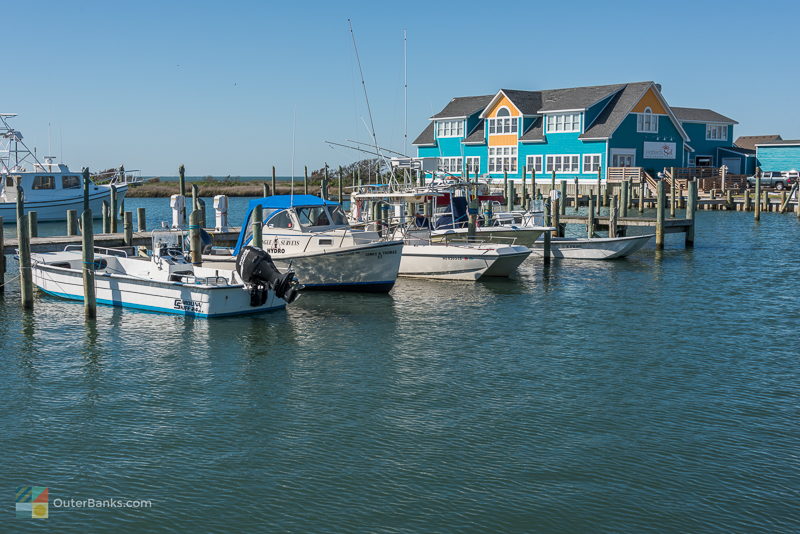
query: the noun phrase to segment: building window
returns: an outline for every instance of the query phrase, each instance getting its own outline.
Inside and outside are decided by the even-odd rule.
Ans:
[[[34,179],[32,187],[33,190],[44,190],[55,189],[55,181],[54,176],[46,176],[36,175]]]
[[[462,137],[464,134],[464,120],[443,120],[441,121],[436,121],[437,129],[437,137]]]
[[[467,171],[474,175],[480,172],[480,156],[466,156],[467,167]]]
[[[727,135],[728,129],[727,125],[721,124],[707,124],[706,131],[706,140],[727,141]]]
[[[637,115],[637,132],[642,133],[658,133],[658,116],[653,114],[650,107],[646,107],[645,110]]]
[[[580,132],[580,113],[563,113],[561,114],[557,114],[547,115],[547,133]]]
[[[504,172],[513,173],[517,172],[517,146],[506,146],[502,147],[488,147],[489,161],[489,173],[500,173]]]
[[[548,155],[546,160],[547,164],[547,172],[550,173],[554,171],[557,173],[579,173],[579,155]]]
[[[518,120],[514,117],[510,117],[510,113],[508,109],[503,106],[497,113],[495,118],[491,118],[487,119],[488,135],[501,134],[514,134],[518,133]]]
[[[439,170],[443,172],[454,174],[460,174],[462,171],[462,159],[459,155],[459,157],[443,157],[439,158]]]
[[[526,158],[526,169],[525,167],[526,174],[530,174],[533,169],[537,175],[542,173],[542,155],[528,155]]]
[[[81,187],[80,180],[78,176],[62,176],[62,189],[76,189]]]
[[[583,173],[595,173],[600,169],[601,155],[599,154],[585,154],[583,157]]]

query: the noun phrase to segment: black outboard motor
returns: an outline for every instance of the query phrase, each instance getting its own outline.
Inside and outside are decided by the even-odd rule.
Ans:
[[[268,253],[258,247],[246,246],[241,249],[236,261],[236,269],[245,284],[251,288],[251,306],[261,306],[266,300],[268,288],[272,289],[278,297],[284,300],[289,304],[296,300],[299,296],[299,292],[303,287],[297,280],[293,271],[288,271],[281,275]]]

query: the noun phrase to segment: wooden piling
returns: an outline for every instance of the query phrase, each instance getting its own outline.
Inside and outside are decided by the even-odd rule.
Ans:
[[[686,229],[685,234],[685,248],[693,248],[695,237],[695,226],[697,202],[697,184],[696,180],[691,180],[688,184],[686,212],[685,217],[691,221],[691,226]]]
[[[304,165],[304,194],[308,195],[308,167]]]
[[[755,188],[754,217],[754,221],[760,221],[761,203],[761,169],[757,167],[756,172]]]
[[[562,237],[562,228],[560,222],[560,216],[561,212],[560,207],[561,204],[560,199],[557,198],[552,200],[552,211],[553,225],[556,228],[555,233],[555,237]]]
[[[102,202],[102,233],[106,234],[111,232],[110,231],[109,206],[108,201],[104,200]]]
[[[6,268],[4,248],[4,224],[3,217],[0,216],[0,295],[4,294],[5,280],[5,272]]]
[[[622,182],[621,187],[620,206],[619,213],[620,217],[627,217],[628,215],[629,200],[630,190],[630,182],[626,180]]]
[[[594,197],[591,191],[590,192],[588,203],[587,228],[587,237],[591,239],[594,235],[595,225],[594,200]]]
[[[557,171],[553,170],[551,172],[551,186],[550,191],[554,191],[556,187],[556,172]]]
[[[192,212],[196,211],[198,208],[198,202],[199,194],[198,187],[196,184],[192,184],[191,188],[192,198]]]
[[[601,181],[602,175],[602,167],[598,165],[597,178],[597,184],[596,205],[597,215],[600,216],[601,197],[602,179]]]
[[[77,210],[67,210],[66,215],[67,231],[67,235],[72,236],[78,235],[78,227]]]
[[[750,211],[751,207],[751,196],[749,191],[745,189],[743,199],[743,210],[746,211]]]
[[[545,266],[550,265],[551,243],[551,231],[545,231],[543,235],[543,262]],[[552,209],[551,202],[546,200],[544,204],[545,226],[552,226],[552,216],[551,218]]]
[[[196,266],[201,266],[202,260],[201,239],[200,235],[199,210],[193,210],[190,214],[189,232],[190,234],[190,256],[192,264]]]
[[[644,178],[640,178],[640,184],[638,208],[639,213],[644,213],[645,198],[646,192],[646,187]]]
[[[726,192],[726,209],[729,210],[734,210],[733,192],[730,188]]]
[[[320,193],[320,197],[324,200],[328,200],[328,187],[329,171],[326,163],[324,170],[324,176],[321,184]]]
[[[503,189],[507,197],[508,191],[508,176],[507,171],[504,171],[504,176]],[[508,204],[508,200],[506,198],[507,202]]]
[[[478,212],[478,202],[477,198],[473,198],[469,201],[468,208],[468,229],[467,233],[468,241],[472,242],[475,240]]]
[[[531,198],[532,200],[536,200],[536,174],[535,169],[531,169]]]
[[[133,229],[132,212],[123,212],[123,241],[125,246],[128,247],[132,246],[133,240]]]
[[[28,219],[29,237],[32,238],[38,237],[38,212],[34,211],[29,211],[27,215]]]
[[[137,208],[137,226],[139,232],[146,232],[146,215],[144,206]]]
[[[82,171],[83,185],[83,210],[85,211],[89,209],[89,186],[91,182],[89,169],[85,167]]]
[[[186,194],[185,168],[182,163],[179,167],[179,193],[185,200]],[[180,227],[185,227],[186,223],[186,214],[185,201],[183,206],[180,210],[179,217]]]
[[[276,170],[275,166],[272,166],[272,177],[271,188],[271,192],[273,195],[276,194],[277,189],[276,188]]]
[[[115,185],[110,185],[110,209],[109,213],[110,223],[110,233],[117,233],[117,211],[118,207],[117,200],[117,193]]]
[[[264,198],[270,196],[270,190],[269,185],[265,182],[263,183],[262,184],[262,198]]]
[[[91,210],[84,210],[81,215],[82,239],[82,268],[84,295],[84,310],[86,319],[96,319],[96,302],[94,252],[93,239],[92,216]]]
[[[24,191],[22,187],[17,185],[17,201],[16,205],[17,213],[17,233],[18,239],[20,279],[21,301],[23,309],[28,310],[33,310],[33,285],[32,280],[29,231],[27,225],[27,219],[24,212]]]
[[[659,179],[657,187],[656,228],[656,249],[664,249],[664,228],[665,206],[665,194],[664,181]]]
[[[675,217],[676,203],[676,186],[675,171],[675,167],[671,167],[670,170],[670,217],[673,218]]]
[[[507,203],[507,211],[513,211],[514,207],[515,194],[514,185],[514,180],[507,180],[507,187],[506,191]]]
[[[343,206],[343,170],[341,166],[339,166],[338,185],[338,196],[337,200],[341,207],[342,204]]]
[[[523,211],[527,211],[527,184],[526,182],[527,178],[527,174],[524,170],[521,174],[522,181],[521,186],[521,207]],[[469,179],[469,172],[467,172],[467,176]],[[477,178],[477,172],[476,174],[476,180]]]
[[[579,188],[579,181],[577,177],[575,177],[574,182],[575,191],[574,200],[574,211],[577,213],[579,209],[579,201],[580,197]]]
[[[262,234],[263,228],[262,221],[263,223],[263,208],[261,205],[257,205],[254,209],[253,213],[252,232],[252,240],[251,245],[258,248],[262,248],[263,246]]]
[[[559,212],[561,216],[566,214],[567,192],[567,184],[566,180],[561,180],[560,184]]]
[[[609,209],[609,214],[608,237],[610,238],[617,237],[618,213],[618,209],[616,199],[618,197],[614,196],[615,201],[612,202]]]

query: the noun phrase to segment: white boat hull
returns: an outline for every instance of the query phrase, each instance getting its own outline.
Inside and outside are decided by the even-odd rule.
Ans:
[[[379,242],[348,247],[324,249],[304,254],[270,252],[271,257],[278,268],[283,271],[290,269],[294,271],[298,280],[308,289],[323,289],[374,292],[388,292],[394,286],[400,266],[403,244],[399,241],[392,242]],[[205,255],[203,259],[203,265],[212,268],[219,267],[232,269],[235,262],[235,257],[222,257],[214,255]]]
[[[95,279],[96,302],[99,304],[132,308],[152,312],[167,313],[208,318],[257,313],[285,308],[286,302],[276,297],[273,291],[269,291],[265,303],[259,306],[250,306],[250,295],[242,285],[231,285],[218,287],[149,280],[123,275],[105,274],[98,272]],[[84,296],[82,272],[77,269],[70,269],[37,263],[32,268],[33,282],[40,290],[51,295],[68,299],[83,301]]]
[[[608,260],[622,258],[632,254],[642,248],[654,234],[616,238],[587,238],[583,239],[573,238],[552,238],[551,243],[551,257],[562,259],[597,260]],[[538,240],[533,247],[533,253],[538,256],[543,256],[543,240]]]
[[[431,244],[404,244],[402,259],[400,266],[400,276],[437,279],[474,281],[486,276],[509,276],[531,253],[530,249],[522,246],[498,246],[486,245],[450,246],[433,243]]]
[[[481,241],[494,240],[497,244],[520,245],[530,247],[545,230],[544,228],[534,228],[503,226],[489,226],[476,228],[476,241]],[[468,228],[455,228],[457,229],[435,230],[431,232],[431,240],[436,242],[453,241],[466,241],[468,233]]]
[[[24,205],[24,213],[37,212],[37,219],[41,222],[51,222],[55,221],[62,222],[66,221],[66,210],[76,210],[80,214],[83,210],[83,195],[81,190],[75,190],[80,192],[79,196],[74,196],[60,199],[33,201],[26,201]],[[89,197],[89,206],[93,213],[93,218],[102,217],[102,204],[104,200],[110,200],[110,189],[104,186],[99,186],[100,191],[92,192]],[[5,223],[15,223],[16,215],[16,202],[0,202],[0,215]],[[118,186],[117,195],[118,202],[123,201],[128,186]]]

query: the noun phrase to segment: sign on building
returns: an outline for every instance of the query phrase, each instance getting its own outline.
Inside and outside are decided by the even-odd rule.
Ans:
[[[664,142],[644,142],[643,147],[643,159],[676,159],[676,143]]]

